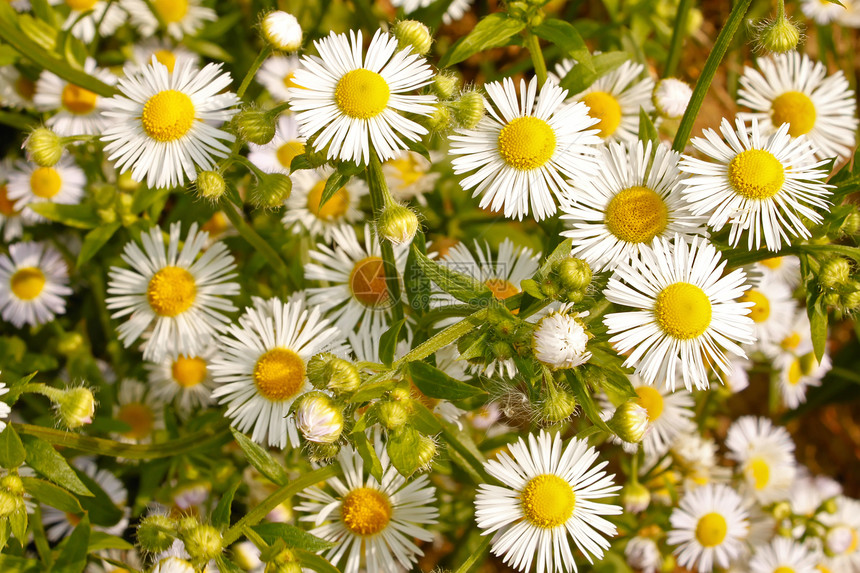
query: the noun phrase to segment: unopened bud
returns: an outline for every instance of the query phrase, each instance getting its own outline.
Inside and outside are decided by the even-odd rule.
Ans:
[[[186,550],[193,560],[201,562],[207,562],[221,554],[223,546],[221,533],[214,526],[203,524],[199,524],[195,527],[190,529],[183,533],[182,540]]]
[[[409,411],[405,404],[400,401],[386,401],[378,404],[377,411],[377,415],[380,422],[389,430],[394,430],[402,427],[408,422],[409,416]]]
[[[259,145],[264,145],[272,141],[275,135],[275,125],[276,121],[268,112],[258,109],[249,108],[241,111],[234,117],[235,126],[240,136],[247,141]]]
[[[174,536],[171,532],[175,532],[176,528],[176,522],[166,515],[155,514],[146,517],[142,519],[137,530],[137,536],[138,542],[143,550],[147,552],[156,553],[165,551],[173,544]]]
[[[437,104],[433,112],[426,120],[426,125],[432,132],[441,133],[448,131],[453,127],[453,116],[451,111],[447,105],[443,104]]]
[[[27,138],[24,144],[29,159],[41,167],[52,167],[58,163],[64,151],[64,147],[59,136],[55,132],[48,128],[44,127],[40,127],[33,130]]]
[[[851,265],[849,261],[840,257],[836,257],[828,260],[822,264],[819,276],[819,280],[821,285],[826,288],[835,288],[846,284],[850,281],[851,269]]]
[[[691,87],[684,81],[674,78],[666,78],[660,80],[655,87],[653,94],[653,101],[655,108],[660,116],[666,119],[680,119],[687,109],[692,93]]]
[[[338,454],[341,448],[340,444],[336,443],[320,443],[308,442],[308,456],[310,461],[316,463],[327,463],[334,459]]]
[[[330,390],[336,394],[348,393],[356,390],[360,384],[360,375],[357,368],[350,362],[328,353],[314,355],[308,363],[307,374],[312,385],[317,388]]]
[[[418,468],[424,470],[429,470],[433,460],[438,452],[438,448],[434,439],[424,435],[420,435],[417,451]]]
[[[426,55],[430,50],[432,43],[432,36],[427,26],[420,22],[413,20],[403,20],[396,23],[391,31],[392,35],[398,40],[398,49],[402,50],[411,47],[414,52],[419,55]]]
[[[377,228],[378,234],[386,239],[394,245],[398,245],[411,243],[418,229],[419,223],[417,215],[409,208],[405,206],[392,203],[385,208],[377,221]]]
[[[79,332],[68,332],[61,335],[59,339],[57,348],[60,353],[67,355],[74,353],[82,347],[84,343],[84,338]]]
[[[344,427],[344,419],[341,410],[334,405],[329,397],[316,391],[303,396],[295,411],[296,426],[308,442],[320,443],[332,443],[339,439]]]
[[[291,14],[281,11],[271,11],[262,18],[261,26],[264,38],[274,49],[286,52],[292,52],[296,51],[301,47],[302,41],[302,30],[296,18]]]
[[[8,517],[17,511],[23,502],[22,497],[14,495],[6,491],[0,490],[0,518],[4,518]]]
[[[609,426],[621,440],[631,443],[637,443],[641,441],[649,427],[649,420],[647,410],[635,401],[628,401],[618,407],[608,424]]]
[[[264,573],[302,573],[302,568],[294,553],[289,549],[283,549],[274,556],[270,558],[266,565]]]
[[[280,207],[291,194],[292,182],[289,176],[280,173],[260,174],[256,185],[251,188],[249,198],[252,204],[258,208],[273,209]]]
[[[638,482],[630,481],[624,487],[621,496],[625,510],[629,513],[639,513],[648,508],[651,499],[650,490]]]
[[[575,412],[577,404],[574,396],[563,390],[552,389],[548,394],[541,406],[540,410],[540,414],[543,420],[552,424],[560,422],[567,419]]]
[[[772,513],[775,519],[781,521],[789,518],[792,513],[790,503],[783,501],[774,505]]]
[[[222,175],[216,171],[203,171],[198,173],[195,185],[199,197],[215,202],[219,200],[226,190],[226,183]]]
[[[59,396],[55,406],[60,423],[66,428],[70,430],[77,429],[84,425],[92,423],[92,417],[94,413],[96,403],[92,392],[89,388],[83,387],[78,387],[66,390]]]
[[[855,541],[854,533],[848,526],[841,525],[832,528],[826,533],[825,542],[825,550],[830,555],[839,555],[844,553],[850,549]]]
[[[860,214],[855,210],[846,217],[840,229],[841,232],[847,235],[855,235],[860,234]]]
[[[772,22],[764,24],[761,28],[758,38],[758,43],[761,48],[770,52],[779,54],[795,50],[802,36],[802,30],[788,18],[782,17]]]
[[[483,117],[485,112],[485,101],[482,95],[478,91],[468,91],[463,93],[458,101],[453,105],[454,115],[454,119],[459,127],[466,129],[474,129]]]
[[[17,474],[8,474],[0,479],[0,490],[5,491],[16,496],[24,496],[25,490],[22,479]]]
[[[454,74],[443,72],[439,72],[434,78],[431,84],[431,88],[438,98],[443,101],[451,99],[456,92],[459,84],[459,79]]]
[[[583,260],[578,258],[571,257],[562,260],[558,264],[558,273],[561,284],[566,288],[571,290],[578,291],[585,289],[591,282],[593,275],[592,271],[588,263]]]

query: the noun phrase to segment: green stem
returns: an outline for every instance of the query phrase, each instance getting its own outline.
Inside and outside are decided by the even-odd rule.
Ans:
[[[548,76],[546,63],[541,49],[538,36],[530,32],[529,33],[525,41],[525,46],[528,50],[532,60],[539,87],[542,87],[546,81]]]
[[[694,122],[697,117],[716,72],[732,41],[735,34],[743,22],[752,0],[737,0],[734,5],[724,26],[720,32],[712,50],[709,55],[691,96],[690,101],[680,124],[673,143],[673,150],[682,153],[685,149],[691,134]]]
[[[225,201],[222,205],[222,210],[243,238],[264,256],[277,273],[283,277],[287,277],[289,273],[288,266],[274,249],[247,223],[234,206]]]
[[[242,98],[260,67],[265,60],[272,52],[271,46],[267,44],[259,53],[246,74],[237,92],[237,97]]]
[[[687,25],[689,13],[694,0],[680,0],[676,13],[675,21],[668,55],[663,73],[664,78],[673,76],[676,72],[679,64],[682,47],[687,31]]]
[[[382,169],[381,163],[375,151],[371,149],[369,162],[366,172],[374,220],[378,221],[384,209],[393,202]],[[404,317],[403,306],[401,298],[400,279],[395,260],[393,246],[390,242],[378,234],[377,239],[380,243],[388,293],[392,304],[393,317],[395,322],[400,320]]]
[[[279,505],[304,489],[337,475],[339,468],[335,465],[329,465],[310,472],[280,488],[254,507],[237,522],[225,532],[222,539],[224,546],[228,546],[237,540],[243,535],[245,528],[249,528],[263,520],[267,514]]]
[[[475,569],[485,558],[493,535],[489,534],[482,536],[481,543],[473,551],[470,557],[457,569],[456,573],[469,573]]]
[[[776,20],[779,21],[785,19],[785,11],[784,0],[777,0],[777,11]]]

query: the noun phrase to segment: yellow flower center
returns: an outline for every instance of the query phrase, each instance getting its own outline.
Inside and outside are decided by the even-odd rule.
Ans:
[[[18,299],[26,301],[32,300],[38,297],[41,293],[46,283],[46,278],[43,272],[39,268],[33,267],[25,267],[16,271],[11,278],[11,289],[13,293]]]
[[[523,489],[520,495],[522,509],[525,516],[531,523],[541,528],[550,529],[561,525],[567,522],[573,514],[575,506],[575,494],[570,484],[565,480],[553,474],[542,474],[531,479]]]
[[[176,57],[174,53],[169,50],[162,49],[156,51],[154,55],[157,61],[164,65],[168,70],[168,72],[172,73],[174,69],[176,61]]]
[[[73,10],[83,12],[88,11],[93,9],[98,0],[65,0],[65,3]]]
[[[786,566],[780,566],[775,569],[773,573],[796,573],[794,569],[790,567]]]
[[[226,231],[229,227],[230,223],[221,210],[212,215],[212,217],[201,227],[201,231],[206,231],[212,236],[216,236]]]
[[[388,294],[383,262],[381,258],[376,256],[371,256],[357,262],[350,275],[349,286],[351,291],[356,299],[366,307],[375,307],[381,305],[388,300]]]
[[[293,159],[297,156],[304,154],[305,150],[304,144],[296,140],[292,140],[281,145],[276,152],[277,158],[282,167],[286,169],[290,169]]]
[[[657,296],[654,312],[656,321],[663,331],[674,338],[684,340],[696,338],[703,334],[710,324],[712,316],[712,309],[710,301],[704,291],[696,285],[684,282],[677,282],[666,287]]]
[[[796,350],[801,342],[801,335],[797,332],[792,332],[781,341],[780,345],[782,349],[787,350]]]
[[[761,457],[755,457],[749,461],[747,469],[748,476],[752,479],[754,486],[757,490],[762,490],[770,483],[770,468],[767,462]]]
[[[387,163],[395,169],[403,187],[407,187],[419,181],[425,174],[425,173],[411,154],[406,154],[396,159],[389,160]]]
[[[366,120],[377,116],[386,109],[390,96],[390,90],[388,84],[380,74],[366,69],[361,68],[348,72],[341,77],[335,89],[335,102],[338,108],[349,117]]]
[[[750,308],[750,318],[757,323],[763,323],[769,318],[770,312],[770,305],[768,299],[760,290],[750,289],[738,300],[741,302],[750,302],[754,303],[754,306]]]
[[[160,270],[153,276],[148,285],[146,295],[151,308],[158,316],[174,317],[188,310],[195,301],[197,292],[195,278],[185,269],[174,266],[166,266]]]
[[[143,108],[141,119],[144,131],[152,138],[163,142],[176,140],[184,136],[191,129],[195,116],[195,109],[189,96],[177,90],[166,90],[157,93],[146,102]]]
[[[730,184],[737,193],[746,198],[757,200],[769,199],[780,191],[785,180],[785,172],[783,166],[777,158],[767,150],[751,149],[740,153],[733,158],[728,167],[728,176]]]
[[[727,523],[725,518],[719,513],[713,512],[705,515],[699,519],[696,529],[696,538],[703,547],[715,547],[721,544],[727,535]]]
[[[285,87],[288,88],[301,87],[293,81],[295,76],[294,72],[289,72],[283,77],[282,81]]]
[[[283,401],[294,397],[302,388],[305,378],[306,366],[303,360],[293,350],[279,347],[268,351],[259,358],[254,366],[253,377],[258,390],[268,400],[274,402]]]
[[[761,261],[761,264],[768,268],[772,270],[776,270],[781,267],[783,262],[782,257],[772,257]]]
[[[773,100],[771,110],[771,115],[773,126],[778,127],[785,123],[789,124],[788,132],[793,138],[809,133],[815,125],[817,115],[815,107],[812,101],[807,95],[797,91],[789,91],[782,94]]]
[[[823,565],[819,565],[815,568],[821,573],[832,573],[831,570],[827,567]]]
[[[16,214],[15,205],[13,201],[8,198],[8,190],[6,184],[0,184],[0,214],[7,217],[12,216]]]
[[[197,356],[189,357],[180,354],[177,359],[173,362],[171,370],[172,376],[175,382],[184,388],[191,388],[201,383],[206,379],[207,371],[207,364],[205,360]]]
[[[640,186],[635,186],[618,192],[608,204],[605,214],[605,223],[610,232],[621,240],[631,243],[647,243],[664,231],[668,223],[668,209],[660,195],[651,189]]]
[[[492,278],[485,281],[485,285],[489,288],[493,295],[498,300],[504,300],[520,292],[519,288],[509,281],[499,278]]]
[[[556,149],[556,134],[547,122],[538,118],[527,116],[516,118],[501,129],[498,138],[498,150],[504,161],[509,165],[519,170],[531,170],[541,167],[550,160]]]
[[[320,203],[325,185],[325,181],[319,181],[311,190],[308,194],[307,201],[307,209],[316,217],[321,220],[326,221],[338,220],[346,214],[350,204],[350,197],[349,193],[345,187],[340,188],[324,205],[320,206]]]
[[[614,96],[606,92],[600,91],[595,91],[584,96],[582,100],[589,109],[588,115],[600,121],[592,127],[600,130],[598,135],[602,138],[607,138],[614,134],[621,123],[622,113],[620,104]]]
[[[131,428],[122,434],[124,437],[135,440],[139,440],[145,438],[150,435],[154,427],[155,417],[154,413],[150,407],[143,403],[133,402],[121,406],[117,415],[117,419],[127,424]]]
[[[165,24],[170,24],[180,22],[187,14],[189,7],[188,0],[154,0],[153,3],[156,10]]]
[[[383,493],[375,489],[367,487],[360,487],[348,492],[341,501],[341,520],[346,529],[356,535],[364,537],[377,534],[384,530],[391,520],[392,514],[392,506],[387,496]]]
[[[76,115],[85,115],[90,113],[96,108],[97,94],[84,88],[71,84],[66,84],[63,89],[61,96],[61,105],[68,111]]]
[[[50,199],[57,195],[61,189],[62,185],[62,180],[60,175],[54,168],[48,167],[38,167],[32,173],[30,179],[30,184],[32,193],[41,198]]]
[[[664,398],[658,390],[648,386],[643,386],[635,389],[638,396],[637,403],[647,411],[648,420],[653,423],[661,416],[664,408]]]
[[[800,381],[803,374],[802,366],[799,359],[795,358],[792,361],[788,369],[787,377],[789,384],[793,386],[797,385]]]

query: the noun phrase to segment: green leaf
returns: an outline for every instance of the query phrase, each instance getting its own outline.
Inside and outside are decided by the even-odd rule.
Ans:
[[[183,44],[193,51],[209,59],[231,63],[235,60],[232,54],[216,43],[202,40],[196,38],[190,37],[183,37]]]
[[[121,509],[117,507],[100,485],[91,477],[83,471],[75,469],[76,473],[83,483],[94,494],[90,497],[84,497],[80,498],[81,505],[88,514],[90,519],[94,525],[109,527],[118,523],[123,518],[123,513]]]
[[[413,383],[423,394],[431,398],[453,400],[459,400],[485,393],[482,389],[453,378],[434,366],[422,361],[409,362],[408,369]]]
[[[594,67],[591,54],[585,42],[575,27],[571,24],[560,19],[548,19],[536,27],[532,28],[532,32],[538,36],[554,44],[565,54],[573,58],[580,64],[593,71]]]
[[[118,221],[95,228],[86,235],[77,260],[77,266],[81,266],[93,257],[113,236],[121,226],[121,222]]]
[[[459,273],[446,266],[441,265],[433,261],[413,245],[412,250],[416,262],[420,267],[423,273],[443,290],[458,300],[472,304],[478,304],[493,297],[488,287],[467,275]]]
[[[353,444],[363,461],[365,466],[369,472],[378,482],[382,481],[383,468],[373,445],[371,444],[364,431],[359,431],[351,434],[353,438]]]
[[[524,279],[520,285],[524,292],[525,292],[535,299],[542,300],[546,298],[540,287],[536,281],[532,279]]]
[[[111,549],[121,550],[125,551],[134,549],[134,546],[120,537],[102,532],[93,530],[90,534],[88,545],[88,552],[93,552]]]
[[[18,19],[18,23],[21,30],[28,38],[43,48],[48,51],[52,51],[56,48],[57,34],[55,29],[48,24],[40,20],[34,18],[28,14],[21,14]]]
[[[66,513],[79,514],[83,512],[83,509],[77,497],[76,497],[64,489],[47,481],[31,477],[22,477],[25,489],[33,498],[46,505],[48,505]]]
[[[825,310],[818,305],[815,305],[814,309],[809,309],[808,315],[809,317],[814,353],[817,361],[820,363],[826,350],[828,321],[828,316]]]
[[[406,321],[405,317],[396,322],[381,335],[379,343],[379,358],[382,363],[390,368],[392,365],[401,330]]]
[[[9,517],[9,522],[12,534],[15,538],[21,541],[22,545],[26,545],[27,535],[28,516],[26,507],[21,503]]]
[[[5,548],[9,538],[10,532],[10,528],[8,520],[0,520],[0,551]],[[3,554],[0,554],[0,565],[2,562]]]
[[[426,276],[416,261],[415,256],[411,248],[408,253],[404,275],[404,284],[410,308],[414,310],[420,315],[428,313],[430,307],[429,303],[431,294],[431,282]],[[426,244],[423,232],[420,229],[413,240],[413,244],[419,252],[426,254]]]
[[[37,437],[25,435],[23,439],[26,451],[26,462],[34,470],[54,483],[79,495],[86,496],[93,496],[92,492],[87,488],[63,456],[57,452],[51,444]]]
[[[232,485],[221,497],[216,507],[212,513],[211,518],[212,525],[221,529],[228,528],[230,524],[232,502],[237,491],[242,482],[241,479],[236,479]]]
[[[29,208],[48,219],[71,227],[83,229],[93,229],[101,225],[101,221],[95,211],[91,206],[83,204],[76,205],[58,204],[49,202],[29,203]]]
[[[268,451],[231,426],[230,430],[249,462],[263,475],[277,485],[281,486],[286,485],[289,479],[284,469],[271,455]]]
[[[23,113],[14,113],[0,110],[0,124],[4,124],[22,131],[28,131],[38,126],[40,122],[36,119]]]
[[[588,88],[595,81],[603,75],[617,68],[626,61],[630,59],[628,53],[615,51],[595,55],[593,58],[593,69],[589,69],[586,65],[580,64],[575,65],[572,69],[565,77],[561,79],[560,86],[568,90],[571,95],[576,95]]]
[[[220,554],[215,557],[216,566],[218,566],[218,570],[222,573],[244,573],[247,571],[237,565],[232,561],[226,558],[224,554]]]
[[[330,175],[325,184],[320,200],[319,208],[321,208],[342,188],[346,185],[351,178],[363,170],[352,163],[344,162],[338,166],[336,171]]]
[[[308,568],[319,573],[340,573],[339,569],[335,568],[330,562],[323,557],[307,551],[296,548],[295,553],[303,567]]]
[[[65,543],[56,560],[52,569],[52,573],[82,573],[86,565],[87,550],[89,541],[90,525],[88,517],[85,515],[65,542]]]
[[[23,444],[20,438],[14,428],[11,424],[7,424],[5,429],[0,434],[0,466],[7,469],[13,469],[18,467],[24,462],[26,454]]]
[[[567,378],[573,393],[588,419],[597,427],[606,432],[613,433],[606,423],[600,417],[600,410],[596,404],[590,391],[583,380],[576,371],[568,371]]]
[[[392,464],[402,476],[409,478],[419,467],[420,461],[418,456],[420,444],[420,433],[410,426],[404,426],[390,433],[386,446],[386,450]]]
[[[479,52],[489,49],[506,45],[509,39],[524,29],[525,25],[522,21],[511,17],[504,13],[492,13],[477,23],[468,35],[457,41],[439,61],[438,68],[444,68],[460,62]]]
[[[640,107],[640,113],[638,137],[643,143],[650,141],[655,145],[659,143],[659,135],[649,115],[644,109]]]
[[[315,536],[295,526],[285,523],[261,523],[250,528],[255,532],[267,543],[271,545],[278,540],[283,540],[288,547],[302,549],[309,551],[316,552],[324,550],[331,547],[335,544]]]
[[[312,165],[308,159],[306,154],[295,155],[291,162],[290,169],[290,174],[298,170],[312,169]]]

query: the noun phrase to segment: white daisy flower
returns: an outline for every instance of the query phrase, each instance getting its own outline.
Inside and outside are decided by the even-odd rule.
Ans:
[[[422,206],[426,206],[427,202],[424,194],[432,191],[442,173],[431,171],[433,163],[441,161],[444,156],[438,152],[431,152],[429,160],[417,152],[406,151],[401,153],[396,157],[385,162],[382,167],[386,182],[393,197],[398,201],[405,202],[414,199]]]
[[[480,207],[503,212],[505,217],[521,219],[530,212],[537,222],[556,213],[556,199],[572,192],[568,178],[577,182],[596,173],[595,148],[600,142],[591,128],[595,122],[587,116],[585,105],[564,103],[567,92],[550,81],[543,85],[538,96],[538,83],[535,77],[528,84],[522,79],[518,97],[513,79],[506,78],[501,82],[492,82],[484,86],[489,98],[488,112],[473,130],[459,129],[451,138],[450,154],[457,156],[452,162],[455,174],[473,173],[462,179],[461,186],[466,190],[474,188],[473,197],[482,196]]]
[[[731,393],[735,394],[744,390],[749,386],[749,376],[748,371],[753,365],[752,361],[747,358],[731,357],[729,362],[730,367],[728,372],[718,372],[719,379]]]
[[[786,284],[792,291],[799,285],[801,280],[800,271],[800,260],[795,256],[787,255],[766,259],[754,264],[754,269],[761,274],[767,279],[775,280]]]
[[[442,20],[444,24],[448,25],[456,21],[460,20],[471,7],[475,0],[453,0],[448,6],[445,12],[442,16]],[[397,8],[403,8],[404,13],[408,15],[421,8],[425,8],[434,3],[434,0],[392,0],[391,5]]]
[[[655,541],[650,538],[637,535],[629,540],[625,548],[624,554],[628,564],[642,573],[657,573],[662,570],[663,558]]]
[[[652,148],[651,141],[644,145],[639,140],[625,144],[615,142],[600,151],[598,175],[573,185],[572,192],[561,201],[562,218],[573,228],[561,232],[562,236],[574,238],[573,254],[584,259],[597,271],[625,262],[643,246],[648,246],[657,236],[671,239],[677,234],[686,242],[695,234],[704,234],[703,218],[692,216],[681,194],[680,182],[682,175],[678,168],[679,154],[662,144]]]
[[[738,268],[722,278],[726,263],[713,245],[697,237],[688,245],[676,237],[674,245],[661,238],[655,239],[651,248],[642,247],[638,256],[617,267],[603,294],[611,302],[640,310],[609,314],[603,319],[615,348],[622,353],[631,352],[624,364],[650,384],[660,383],[674,391],[678,370],[687,389],[708,387],[706,363],[728,373],[729,365],[725,350],[734,355],[746,357],[740,345],[754,342],[752,320],[747,316],[749,304],[736,302],[746,289],[744,272]]]
[[[197,223],[192,224],[180,250],[181,222],[174,222],[170,228],[169,239],[166,246],[161,229],[156,227],[141,235],[142,250],[135,241],[126,244],[122,258],[132,269],[112,267],[109,276],[107,308],[113,311],[112,318],[129,317],[118,329],[120,339],[127,348],[142,336],[146,338],[143,348],[144,360],[159,362],[166,357],[181,354],[187,356],[199,355],[228,320],[223,313],[235,311],[236,307],[225,297],[239,294],[239,284],[230,280],[236,277],[234,259],[223,243],[216,243],[200,255],[209,234],[197,231]]]
[[[430,484],[426,474],[408,482],[389,462],[388,454],[380,447],[376,449],[383,471],[381,484],[373,476],[365,475],[363,459],[347,445],[339,452],[338,459],[344,477],[329,478],[326,483],[335,491],[335,496],[318,487],[309,488],[298,494],[303,500],[295,509],[310,514],[298,518],[303,522],[310,522],[315,526],[310,533],[336,544],[323,555],[334,564],[341,564],[345,573],[357,573],[364,571],[391,573],[411,569],[423,552],[416,544],[415,540],[427,542],[433,540],[433,534],[424,528],[437,522],[438,510],[431,505],[435,502],[435,490]]]
[[[806,17],[812,20],[817,24],[822,25],[827,25],[840,19],[846,15],[847,11],[847,5],[853,4],[853,0],[840,0],[840,3],[833,3],[826,0],[801,0],[801,9]]]
[[[658,114],[663,118],[673,120],[681,119],[689,105],[689,101],[692,95],[692,88],[685,82],[676,78],[665,78],[657,81],[653,94],[653,103]]]
[[[160,26],[161,21],[164,25],[168,34],[176,40],[181,40],[185,35],[193,36],[204,26],[205,22],[217,20],[217,13],[212,9],[201,5],[201,0],[153,0],[149,2],[145,0],[120,0],[120,6],[128,12],[132,23],[137,29],[141,37],[147,38],[153,36]]]
[[[156,38],[148,38],[142,42],[132,46],[132,58],[134,62],[138,67],[137,72],[151,63],[153,57],[167,68],[168,72],[172,73],[178,59],[188,59],[192,60],[194,68],[198,66],[200,61],[200,56],[181,45],[176,44],[168,40]]]
[[[72,35],[87,44],[93,41],[97,33],[99,37],[104,38],[111,36],[127,19],[125,11],[117,4],[100,0],[50,0],[51,5],[65,4],[71,9],[63,25],[62,30],[70,30]]]
[[[364,181],[358,178],[353,178],[336,192],[324,205],[320,206],[321,197],[328,178],[325,174],[333,172],[322,170],[299,170],[292,175],[293,184],[291,196],[285,202],[286,208],[281,220],[284,225],[295,233],[303,230],[313,237],[322,237],[327,241],[331,241],[333,232],[336,228],[358,222],[364,218],[364,214],[359,208],[361,198],[367,195],[369,191]]]
[[[749,289],[739,298],[740,302],[752,303],[749,315],[754,324],[754,336],[756,340],[754,348],[763,351],[778,341],[782,340],[790,328],[797,312],[797,304],[793,298],[790,289],[783,283],[771,280],[762,280],[756,285]]]
[[[773,365],[777,372],[780,394],[783,406],[793,409],[806,402],[806,393],[809,388],[820,386],[823,378],[832,367],[829,355],[825,353],[820,363],[816,358],[810,340],[797,354],[790,352],[785,352],[776,357],[773,361]]]
[[[30,205],[46,202],[58,204],[78,204],[83,197],[85,184],[87,180],[84,171],[76,165],[70,155],[64,154],[58,163],[52,167],[41,167],[25,161],[17,161],[14,170],[8,174],[9,180],[6,186],[8,200],[14,203],[14,211],[19,212],[24,223],[29,224],[47,221],[44,217],[29,208]]]
[[[699,573],[711,573],[715,565],[726,569],[744,550],[743,541],[746,537],[749,529],[747,515],[742,498],[728,486],[719,484],[709,484],[687,492],[682,498],[678,507],[674,509],[670,517],[672,528],[669,532],[667,540],[669,544],[679,546],[674,550],[679,565],[688,568],[696,567]]]
[[[6,428],[6,420],[9,416],[11,412],[11,408],[6,402],[0,401],[0,433]],[[5,382],[0,382],[0,396],[7,394],[9,392],[9,388],[6,386]]]
[[[33,99],[36,83],[20,73],[18,69],[13,65],[0,66],[0,106],[9,107],[13,109],[29,108],[33,106]]]
[[[832,571],[836,573],[853,573],[860,570],[860,520],[860,501],[843,496],[839,496],[836,500],[836,510],[833,514],[823,513],[819,516],[820,521],[828,528],[824,538],[824,544],[826,552],[833,556],[830,563]]]
[[[57,111],[45,123],[60,136],[89,135],[99,135],[112,123],[104,113],[109,100],[89,90],[70,83],[49,71],[43,70],[37,81],[33,101],[34,106],[41,111]],[[109,85],[116,84],[117,78],[107,70],[98,68],[94,59],[88,57],[85,62],[83,71]]]
[[[654,81],[649,75],[644,79],[638,80],[646,69],[643,64],[627,61],[618,68],[603,75],[584,91],[572,96],[571,100],[583,102],[588,108],[588,115],[599,122],[593,127],[599,130],[598,136],[605,142],[617,141],[632,142],[638,139],[640,108],[649,113],[654,110],[652,95],[654,88]],[[559,77],[564,77],[574,64],[573,60],[565,60],[555,67]]]
[[[410,48],[398,51],[397,39],[379,30],[373,37],[364,56],[361,31],[337,35],[332,32],[328,37],[313,42],[320,56],[305,55],[293,79],[295,86],[287,91],[291,109],[295,112],[301,134],[306,138],[317,134],[313,144],[316,150],[328,148],[327,157],[368,164],[371,146],[381,161],[395,157],[398,151],[408,149],[402,138],[416,142],[429,131],[404,114],[429,115],[434,111],[435,95],[408,95],[432,81],[433,71],[422,57],[412,53]]]
[[[114,160],[123,173],[130,169],[134,181],[146,181],[147,186],[161,188],[182,185],[188,180],[196,180],[196,170],[210,170],[215,167],[214,158],[226,157],[231,150],[219,140],[231,142],[236,138],[215,126],[230,119],[236,112],[237,96],[231,92],[219,93],[232,83],[229,73],[221,73],[221,64],[209,64],[201,70],[195,69],[192,59],[179,59],[172,73],[154,57],[150,64],[120,80],[118,86],[121,93],[105,101],[105,115],[111,123],[103,130],[101,140],[106,142],[105,153],[110,160]]]
[[[708,225],[717,231],[730,224],[729,242],[733,247],[739,243],[743,232],[748,231],[748,249],[760,248],[763,237],[768,250],[778,251],[784,242],[790,244],[789,235],[804,238],[812,236],[800,217],[815,223],[822,222],[822,215],[814,209],[828,210],[829,186],[822,181],[828,174],[820,168],[825,162],[816,162],[815,151],[804,136],[793,138],[788,134],[788,125],[784,124],[774,133],[765,138],[755,118],[750,131],[741,119],[736,120],[736,132],[727,119],[722,119],[720,130],[725,141],[713,130],[705,129],[703,138],[693,138],[693,147],[714,161],[705,161],[687,156],[682,157],[680,169],[691,176],[681,181],[686,187],[683,192],[694,215],[709,215]]]
[[[225,414],[239,431],[251,433],[251,439],[258,443],[286,449],[288,442],[295,446],[299,444],[295,421],[289,414],[291,405],[301,395],[313,389],[306,375],[307,362],[313,355],[330,349],[340,339],[340,331],[322,317],[319,307],[307,304],[301,296],[286,304],[277,299],[271,299],[246,310],[238,323],[230,326],[220,340],[221,352],[210,365],[216,387],[212,395],[220,404],[229,406]]]
[[[739,113],[737,117],[746,122],[756,118],[763,133],[770,134],[784,123],[789,124],[788,133],[791,137],[806,135],[819,159],[828,159],[834,157],[845,159],[850,157],[855,147],[855,134],[858,124],[854,93],[841,70],[828,76],[826,66],[794,51],[758,59],[757,64],[761,72],[746,66],[740,81],[741,86],[738,92],[738,103],[751,109],[753,113]]]
[[[260,26],[264,37],[276,51],[293,52],[301,48],[303,37],[303,32],[297,18],[293,15],[283,11],[275,10],[265,14],[261,21]]]
[[[785,428],[773,425],[768,419],[751,416],[744,416],[735,421],[729,429],[725,444],[729,451],[727,457],[737,462],[738,467],[752,496],[763,505],[781,500],[786,499],[796,474],[796,465],[794,457],[794,444]]]
[[[205,408],[212,403],[211,395],[214,385],[210,368],[213,359],[216,353],[216,349],[213,345],[203,349],[198,355],[186,355],[180,354],[174,357],[169,356],[157,363],[149,363],[145,365],[149,373],[148,378],[153,398],[161,403],[175,403],[179,411],[184,414],[188,414],[192,409]]]
[[[768,544],[757,548],[749,563],[749,573],[819,573],[816,566],[820,558],[817,552],[810,551],[807,547],[800,543],[784,537],[776,537]]]
[[[292,161],[295,157],[305,153],[305,139],[298,134],[298,128],[295,118],[292,114],[282,114],[278,120],[273,138],[268,144],[260,145],[248,142],[249,148],[248,159],[264,172],[269,173],[279,173],[290,176],[290,169]],[[295,173],[300,173],[307,170],[300,170]]]
[[[787,324],[789,325],[773,339],[769,345],[763,347],[762,350],[767,357],[774,360],[778,357],[785,354],[789,354],[793,356],[798,356],[804,354],[812,350],[811,332],[811,328],[805,307],[801,308],[796,308]]]
[[[359,241],[352,226],[341,226],[331,230],[331,240],[334,248],[320,242],[309,254],[312,262],[305,266],[305,277],[309,280],[326,281],[328,285],[308,289],[308,303],[313,306],[318,305],[326,309],[326,315],[342,332],[347,333],[359,328],[359,332],[367,333],[377,324],[388,323],[392,305],[402,302],[390,300],[379,242],[367,224],[364,228],[364,245]],[[397,279],[401,282],[409,246],[394,246]]]
[[[717,465],[717,453],[718,447],[713,439],[704,437],[696,433],[679,434],[672,444],[670,450],[672,459],[684,477],[683,486],[687,489],[694,489],[717,480],[728,480],[731,476],[730,470]],[[646,465],[648,467],[653,466],[657,459],[648,459]],[[664,502],[668,505],[672,505],[676,502],[670,498]]]
[[[123,379],[121,383],[113,413],[113,418],[127,425],[129,429],[117,432],[116,437],[119,441],[129,443],[151,443],[155,433],[164,428],[163,405],[156,402],[147,385],[133,379]]]
[[[538,435],[530,434],[527,442],[522,438],[508,447],[510,454],[504,452],[484,464],[487,473],[501,482],[501,486],[480,484],[475,499],[477,525],[484,535],[495,533],[491,545],[492,553],[501,557],[506,564],[522,572],[530,572],[532,563],[536,560],[538,573],[557,571],[578,571],[571,548],[574,544],[590,563],[600,559],[611,544],[606,538],[616,535],[616,527],[602,516],[621,514],[623,508],[600,501],[615,496],[620,487],[613,484],[614,475],[608,475],[603,470],[608,461],[592,466],[598,458],[597,452],[584,440],[572,439],[565,448],[559,435],[552,436],[542,429]]]
[[[41,243],[24,242],[9,245],[9,254],[0,255],[0,308],[3,320],[10,322],[19,329],[25,324],[35,326],[49,322],[66,311],[66,302],[63,297],[72,294],[72,289],[68,287],[68,273],[67,266],[60,253],[53,248]]]
[[[271,95],[274,100],[280,102],[284,102],[289,100],[289,89],[297,87],[293,80],[296,72],[300,66],[299,58],[295,56],[273,55],[265,60],[256,74],[255,78]]]
[[[5,159],[0,161],[0,227],[3,231],[2,237],[6,243],[10,243],[15,239],[21,237],[25,224],[21,211],[17,209],[14,201],[9,198],[8,191],[8,176],[13,171],[12,162]]]
[[[562,311],[551,313],[540,319],[533,333],[532,344],[535,358],[553,369],[565,369],[574,368],[589,361],[592,355],[586,348],[590,336],[579,314]]]
[[[630,380],[638,396],[637,403],[647,411],[648,420],[650,428],[641,442],[646,458],[654,459],[668,452],[670,447],[680,435],[696,431],[696,425],[693,421],[693,408],[695,404],[692,394],[684,389],[671,390],[665,387],[657,388],[646,383],[639,376],[631,375]]]
[[[823,475],[815,476],[810,475],[805,467],[801,466],[798,471],[799,475],[792,487],[788,499],[792,513],[812,519],[821,509],[823,503],[842,494],[842,486],[832,478]]]

